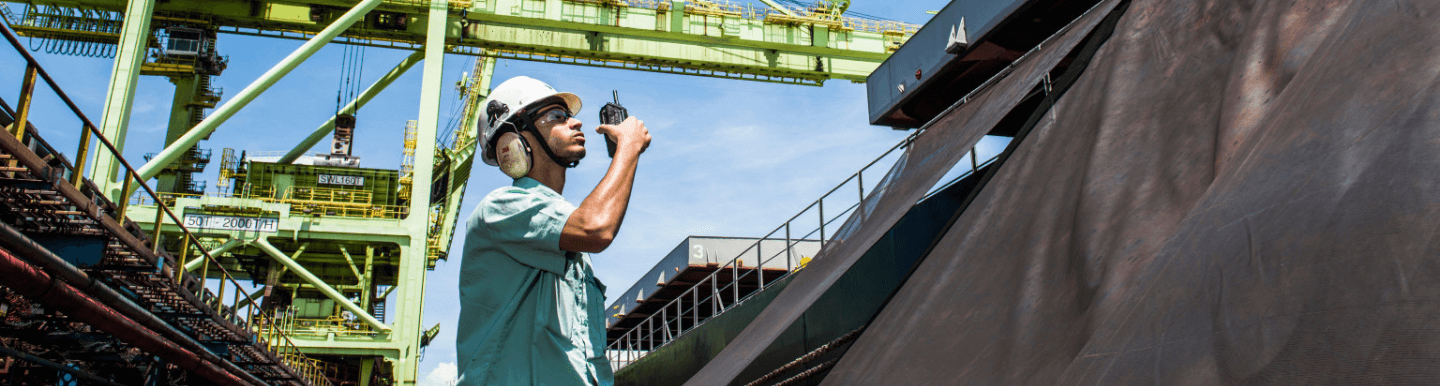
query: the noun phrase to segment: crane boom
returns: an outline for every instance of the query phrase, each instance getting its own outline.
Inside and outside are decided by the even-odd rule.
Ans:
[[[492,54],[502,58],[820,86],[828,78],[860,82],[919,27],[907,23],[839,17],[821,12],[797,11],[767,1],[774,9],[733,3],[723,0],[556,0],[534,1],[513,0],[448,1],[447,52],[472,55]],[[228,33],[302,39],[312,37],[356,2],[339,0],[216,0],[208,1],[171,1],[154,4],[156,25],[211,26]],[[428,7],[420,0],[388,0],[343,34],[340,43],[412,49],[423,46]],[[48,23],[45,7],[123,13],[124,0],[34,0],[22,3],[26,11],[7,20],[20,34],[35,37],[93,42],[119,41],[119,31],[92,31],[66,27],[85,23]],[[73,12],[77,15],[102,12]]]

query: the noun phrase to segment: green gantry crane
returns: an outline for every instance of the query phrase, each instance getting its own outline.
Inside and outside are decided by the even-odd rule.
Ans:
[[[216,259],[183,262],[193,274],[223,267],[260,287],[253,293],[232,294],[241,300],[260,300],[263,313],[281,321],[285,332],[308,357],[321,359],[326,377],[334,384],[414,384],[420,351],[440,330],[421,326],[425,273],[447,255],[473,159],[480,102],[488,92],[496,59],[525,60],[818,86],[830,78],[860,82],[919,27],[910,24],[845,17],[848,0],[822,0],[808,7],[792,7],[765,0],[766,7],[702,0],[128,0],[34,0],[0,5],[0,17],[43,52],[116,58],[100,130],[123,148],[138,75],[166,76],[176,86],[165,150],[149,155],[139,175],[157,179],[162,201],[184,212],[184,221]],[[404,162],[398,170],[360,168],[349,162],[348,140],[354,117],[343,113],[322,124],[290,151],[269,156],[222,151],[218,195],[194,178],[210,161],[210,152],[197,144],[328,42],[415,50],[340,110],[353,113],[416,64],[425,63],[417,120],[407,121]],[[228,100],[209,82],[224,71],[227,59],[215,51],[215,40],[224,33],[306,40],[302,46]],[[445,53],[477,56],[475,67],[462,82],[464,122],[449,136],[437,133],[443,62]],[[161,246],[179,256],[192,256],[176,225],[159,219],[156,203],[136,201],[124,210],[129,217],[161,235]],[[116,161],[95,151],[88,177],[114,198],[129,197],[133,187],[116,182]],[[312,156],[302,154],[333,133],[333,152]]]

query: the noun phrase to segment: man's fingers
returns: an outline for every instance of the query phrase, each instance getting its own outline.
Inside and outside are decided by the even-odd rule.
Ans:
[[[651,139],[650,134],[643,121],[635,117],[631,116],[620,123],[615,125],[601,125],[596,128],[596,133],[611,135],[615,141],[627,142],[631,140],[641,140],[642,152],[649,146]]]

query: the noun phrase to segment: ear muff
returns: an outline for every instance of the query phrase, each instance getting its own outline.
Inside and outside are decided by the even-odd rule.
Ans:
[[[496,144],[496,158],[503,173],[509,177],[517,179],[526,175],[531,170],[533,163],[531,150],[525,138],[513,131],[509,131],[501,135]]]

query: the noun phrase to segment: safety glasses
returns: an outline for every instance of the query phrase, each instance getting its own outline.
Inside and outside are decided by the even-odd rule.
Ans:
[[[551,124],[562,124],[568,121],[572,116],[567,109],[562,106],[555,106],[547,110],[543,111],[535,121],[536,126]]]

